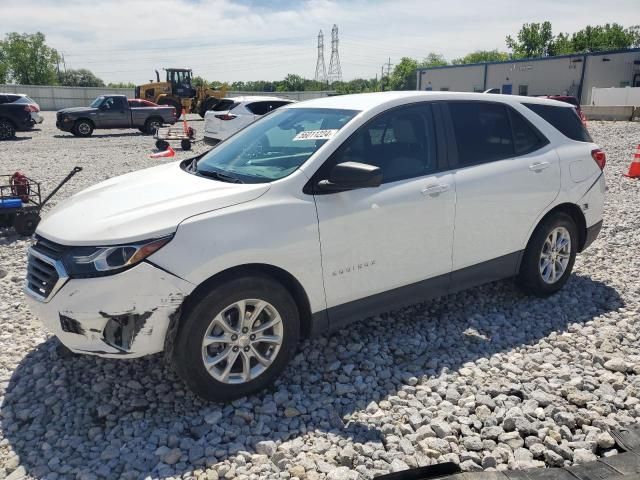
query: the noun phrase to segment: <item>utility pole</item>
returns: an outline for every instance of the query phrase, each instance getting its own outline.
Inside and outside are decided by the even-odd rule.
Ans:
[[[326,69],[324,59],[324,48],[323,33],[321,29],[318,35],[317,58],[315,77],[315,81],[323,83],[326,82],[327,78]]]
[[[339,40],[338,37],[338,27],[334,23],[332,30],[332,50],[331,54],[329,70],[328,75],[328,81],[331,83],[342,80],[342,73],[339,56],[338,49]]]

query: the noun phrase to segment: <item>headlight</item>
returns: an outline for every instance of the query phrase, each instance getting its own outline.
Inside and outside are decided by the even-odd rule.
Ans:
[[[137,264],[167,244],[174,237],[172,235],[166,237],[122,245],[86,247],[75,247],[65,253],[62,260],[68,275],[75,278],[104,276],[118,273]]]

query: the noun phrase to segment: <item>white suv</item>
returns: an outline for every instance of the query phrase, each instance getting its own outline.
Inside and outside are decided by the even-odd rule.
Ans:
[[[205,113],[204,126],[204,140],[206,144],[215,145],[268,113],[283,106],[295,102],[292,100],[278,97],[256,96],[240,96],[242,97],[226,98],[222,99],[210,110]]]
[[[596,238],[602,224],[605,154],[593,143],[571,104],[527,97],[441,92],[388,92],[323,98],[285,106],[244,129],[205,155],[109,179],[69,198],[46,216],[37,229],[37,241],[30,250],[26,290],[34,311],[71,351],[115,358],[139,357],[165,350],[180,375],[196,393],[210,400],[228,400],[259,391],[284,370],[301,337],[313,336],[377,313],[502,278],[515,277],[526,292],[542,296],[556,293],[568,279],[576,256]]]

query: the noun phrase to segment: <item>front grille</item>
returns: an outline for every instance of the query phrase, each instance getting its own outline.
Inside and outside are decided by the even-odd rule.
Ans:
[[[66,247],[57,244],[41,237],[37,237],[37,242],[31,247],[28,258],[28,263],[26,281],[26,289],[40,299],[45,300],[51,295],[56,287],[63,280],[60,276],[65,274],[61,263],[61,259]]]
[[[53,260],[60,260],[67,247],[57,244],[42,237],[37,235],[36,238],[36,242],[32,248],[36,251],[49,258]]]

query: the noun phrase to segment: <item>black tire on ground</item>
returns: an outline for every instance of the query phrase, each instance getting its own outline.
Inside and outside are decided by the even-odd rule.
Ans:
[[[145,126],[143,131],[148,134],[154,134],[157,129],[161,128],[163,123],[161,119],[157,117],[153,117],[148,119],[145,123]]]
[[[220,102],[220,100],[214,97],[208,97],[202,102],[201,103],[200,108],[198,113],[203,119],[207,111],[211,110],[214,106]]]
[[[164,151],[168,149],[169,145],[169,144],[167,141],[163,140],[157,140],[155,144],[156,148],[160,151]]]
[[[35,231],[40,220],[40,216],[34,212],[27,212],[23,213],[17,214],[14,220],[14,228],[17,233],[22,236],[31,236]]]
[[[73,131],[74,135],[81,137],[88,137],[92,135],[94,128],[93,124],[88,120],[81,119],[76,122],[74,126]]]
[[[16,131],[15,127],[11,121],[7,119],[0,119],[0,140],[10,140],[14,138]]]
[[[191,149],[191,141],[187,139],[182,139],[181,142],[181,149],[187,151]]]
[[[175,108],[176,112],[176,120],[180,118],[181,116],[182,111],[182,107],[180,103],[179,103],[175,100],[171,98],[164,98],[159,101],[160,106],[161,105],[172,106]]]
[[[532,235],[525,250],[522,260],[519,274],[516,280],[521,289],[527,293],[541,297],[545,297],[555,293],[561,289],[567,281],[571,273],[575,260],[579,239],[577,227],[573,219],[568,215],[562,212],[557,212],[546,218],[540,223]],[[552,244],[548,240],[550,236],[557,229],[563,229],[568,233],[570,240],[570,246],[556,255],[563,255],[568,261],[561,276],[553,282],[545,281],[541,269],[543,264],[542,253],[548,251],[548,246]],[[559,263],[555,263],[556,268]]]
[[[221,282],[209,291],[197,296],[193,303],[183,311],[172,352],[172,363],[177,373],[196,394],[210,401],[227,402],[262,390],[274,381],[276,377],[282,373],[296,350],[300,331],[299,313],[295,302],[288,291],[279,283],[267,276],[257,273],[250,276],[238,276]],[[231,311],[226,309],[235,303],[246,299],[257,300],[267,302],[276,310],[282,320],[281,341],[280,347],[266,370],[251,380],[240,383],[227,383],[215,379],[205,366],[203,347],[203,338],[211,333],[210,328],[212,322],[217,315]],[[233,372],[245,367],[243,360],[249,356],[242,353],[253,347],[232,347],[228,344],[223,347],[231,352],[240,350],[230,367],[225,359],[221,361]],[[247,341],[247,337],[253,330],[246,333],[238,328],[241,332],[235,337],[239,345]],[[255,357],[249,360],[250,368],[260,368]],[[266,320],[256,320],[258,328]],[[247,310],[243,318],[254,313]],[[260,355],[269,356],[268,352],[262,351]]]
[[[7,228],[12,226],[14,222],[15,214],[0,214],[0,228]]]

